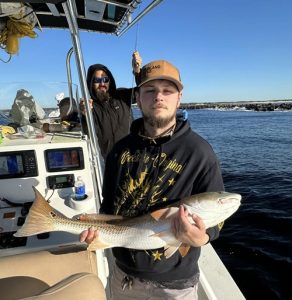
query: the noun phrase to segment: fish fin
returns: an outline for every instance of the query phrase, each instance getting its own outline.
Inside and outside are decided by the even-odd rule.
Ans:
[[[150,237],[158,237],[163,238],[164,236],[168,236],[169,235],[169,231],[160,231],[162,232],[158,232],[150,235]]]
[[[169,247],[166,246],[165,249],[165,257],[168,258],[172,256],[178,249],[182,257],[185,257],[189,251],[190,250],[190,246],[184,243],[181,243],[181,242],[177,240],[170,245],[168,245]]]
[[[149,237],[158,237],[166,242],[167,245],[176,246],[180,244],[182,242],[178,242],[173,235],[169,230],[164,230],[166,231],[161,231],[150,235]]]
[[[221,230],[222,229],[224,225],[224,221],[221,222],[217,225],[220,232]]]
[[[97,238],[96,238],[88,245],[87,250],[92,251],[94,251],[98,249],[105,249],[113,247],[108,244],[106,244],[102,242]]]
[[[179,251],[182,257],[185,257],[190,249],[190,246],[184,243],[182,243],[179,248]]]
[[[81,215],[77,218],[81,221],[107,221],[116,220],[120,220],[124,219],[123,216],[115,215],[97,214],[84,214],[82,215]]]
[[[178,208],[176,207],[167,207],[169,208],[165,208],[154,211],[149,214],[157,221],[161,219],[165,219],[170,217],[178,211]]]
[[[181,242],[177,241],[177,244],[175,245],[165,246],[165,249],[164,254],[167,259],[171,257],[179,248],[181,244]]]
[[[68,218],[63,215],[50,206],[48,203],[38,190],[33,186],[35,194],[35,199],[31,207],[27,216],[26,217],[24,225],[13,235],[17,237],[29,236],[51,231],[56,231],[54,223],[55,223],[55,217]]]
[[[161,219],[161,218],[165,218],[162,216],[164,216],[167,210],[167,208],[163,209],[162,209],[154,211],[151,213],[149,214],[157,221]]]

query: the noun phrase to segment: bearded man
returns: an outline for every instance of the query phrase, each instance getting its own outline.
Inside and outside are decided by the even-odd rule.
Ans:
[[[104,159],[112,148],[115,143],[128,134],[133,118],[132,114],[131,105],[135,100],[133,97],[134,93],[132,88],[117,88],[115,80],[110,70],[105,66],[101,64],[95,64],[88,67],[87,78],[87,84],[90,96],[90,104],[92,108],[93,119],[96,132],[101,153]],[[142,61],[138,52],[134,52],[132,59],[133,71],[137,79]],[[82,120],[84,130],[88,135],[88,130],[85,116],[83,115]],[[84,104],[82,104],[81,109],[84,113]]]

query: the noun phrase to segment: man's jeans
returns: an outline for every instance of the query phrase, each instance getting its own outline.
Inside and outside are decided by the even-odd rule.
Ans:
[[[194,286],[183,289],[179,289],[167,288],[153,282],[149,281],[142,281],[137,278],[133,278],[129,277],[115,265],[112,275],[111,280],[111,288],[112,300],[127,300],[131,299],[136,300],[159,300],[163,299],[168,300],[197,300],[198,298],[197,292],[198,286],[198,281]]]

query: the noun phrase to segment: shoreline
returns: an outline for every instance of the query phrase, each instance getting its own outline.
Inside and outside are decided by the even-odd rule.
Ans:
[[[249,101],[227,102],[218,102],[196,103],[181,103],[180,109],[205,109],[224,110],[228,110],[251,111],[287,111],[292,110],[292,99],[287,100],[283,100],[261,101]]]
[[[181,103],[179,109],[185,109],[190,110],[199,109],[222,110],[226,110],[249,111],[288,111],[292,110],[292,99],[288,99],[286,100],[281,100],[259,101],[249,101],[227,102],[195,102]],[[8,116],[11,109],[0,108],[1,112]],[[57,108],[42,108],[47,112]],[[132,108],[136,108],[138,104],[132,104]]]

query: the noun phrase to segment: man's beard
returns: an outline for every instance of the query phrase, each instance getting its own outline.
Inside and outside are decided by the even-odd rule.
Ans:
[[[163,128],[167,126],[174,120],[176,116],[176,111],[173,115],[164,117],[158,117],[147,115],[146,114],[142,112],[142,115],[145,123],[149,124],[151,127],[156,128]]]
[[[101,91],[99,90],[95,90],[95,95],[98,100],[102,102],[103,101],[108,101],[110,98],[110,96],[108,92]]]

